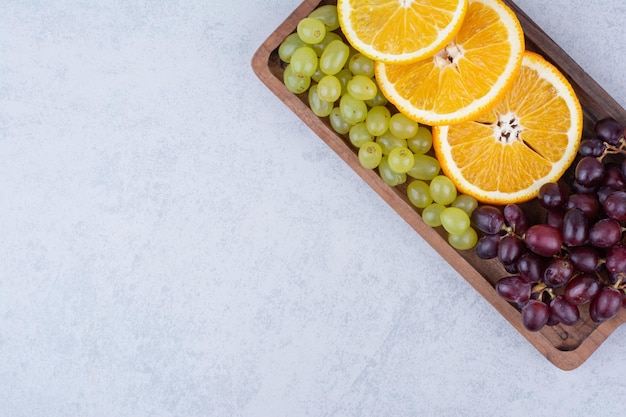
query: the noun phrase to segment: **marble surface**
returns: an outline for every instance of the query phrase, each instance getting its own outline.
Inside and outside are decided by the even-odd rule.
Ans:
[[[619,329],[579,368],[565,373],[548,362],[256,78],[249,64],[254,51],[299,3],[295,0],[185,1],[74,1],[0,0],[0,416],[23,416],[522,416],[546,413],[557,416],[620,415],[624,408],[618,392],[624,387],[626,331]],[[516,2],[622,105],[626,105],[625,4],[621,1],[521,0]]]

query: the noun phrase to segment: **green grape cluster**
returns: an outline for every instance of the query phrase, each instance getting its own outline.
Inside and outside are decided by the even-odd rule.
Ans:
[[[477,234],[470,225],[470,216],[478,203],[474,198],[466,195],[457,195],[457,189],[451,181],[441,173],[439,161],[432,154],[432,137],[430,129],[412,120],[389,104],[376,82],[373,60],[357,51],[341,36],[336,5],[323,5],[298,23],[296,31],[285,38],[278,49],[279,58],[285,63],[283,81],[288,90],[296,94],[307,93],[309,107],[318,117],[327,117],[333,130],[347,138],[356,149],[359,162],[365,168],[376,169],[384,182],[392,187],[406,184],[407,198],[417,209],[421,209],[424,222],[431,227],[441,227],[448,233],[448,241],[455,249],[466,250],[474,247],[477,241]]]

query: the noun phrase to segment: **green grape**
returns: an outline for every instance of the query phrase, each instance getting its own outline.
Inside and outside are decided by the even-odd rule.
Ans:
[[[321,20],[314,18],[308,17],[301,20],[300,21],[297,26],[297,33],[301,40],[309,44],[314,44],[318,43],[322,41],[326,35],[326,28],[324,24]]]
[[[318,67],[314,73],[311,77],[311,79],[318,83],[325,75],[319,68],[319,65]]]
[[[314,50],[309,46],[304,46],[297,49],[292,55],[290,64],[293,72],[298,75],[303,75],[311,77],[315,72],[318,68],[318,59],[316,54]]]
[[[435,202],[442,204],[447,206],[452,203],[455,199],[457,195],[457,191],[455,186],[450,179],[443,175],[438,175],[431,180],[430,185],[431,194]]]
[[[376,141],[380,144],[383,149],[383,154],[387,155],[395,148],[408,146],[406,140],[398,138],[387,130],[386,132],[381,135],[377,137]]]
[[[301,40],[297,33],[292,33],[286,37],[280,45],[278,49],[278,54],[280,59],[284,62],[289,63],[294,52],[297,48],[308,45],[303,41]]]
[[[327,45],[334,40],[342,40],[342,39],[337,33],[333,32],[327,32],[325,38],[320,42],[319,43],[310,45],[315,51],[318,57],[321,57],[322,54]]]
[[[344,64],[343,69],[348,69],[349,71],[349,63],[353,56],[357,54],[358,52],[352,45],[348,43],[349,47],[349,53],[348,58]],[[351,73],[353,72],[350,73],[353,75],[355,75]]]
[[[355,53],[349,60],[348,67],[353,75],[363,75],[371,79],[374,75],[374,61],[370,58],[360,53]]]
[[[398,173],[406,173],[413,167],[414,163],[414,155],[408,148],[404,147],[398,147],[391,150],[388,156],[388,161],[390,168],[394,171]]]
[[[437,203],[433,203],[423,209],[422,214],[422,218],[425,224],[431,227],[436,227],[441,226],[441,221],[440,216],[441,212],[445,209],[444,205]]]
[[[418,180],[413,180],[407,187],[407,195],[409,200],[415,207],[419,208],[423,208],[427,207],[431,205],[433,201],[430,192],[429,185],[422,181]]]
[[[336,132],[340,134],[344,134],[348,133],[352,125],[344,120],[342,116],[341,117],[341,112],[339,107],[334,107],[329,116],[331,126]]]
[[[345,121],[351,124],[355,124],[361,122],[365,120],[367,115],[367,107],[363,100],[360,100],[354,97],[350,93],[346,93],[341,97],[340,102],[340,106],[341,114]]]
[[[317,18],[325,24],[327,31],[332,31],[338,29],[340,26],[338,18],[337,7],[336,5],[323,5],[314,10],[310,13],[308,17]]]
[[[449,244],[454,248],[458,250],[468,250],[472,248],[476,245],[478,238],[476,231],[470,227],[463,234],[457,235],[449,234],[448,239]]]
[[[440,164],[438,160],[430,155],[416,154],[414,157],[414,166],[406,173],[410,176],[416,179],[425,180],[431,180],[440,173]]]
[[[330,102],[334,102],[338,100],[341,94],[341,83],[337,77],[332,75],[326,75],[318,82],[318,94],[322,100]]]
[[[451,205],[454,207],[457,207],[461,209],[471,216],[472,212],[477,208],[478,204],[477,199],[472,196],[465,194],[459,194],[456,198]]]
[[[380,164],[382,157],[382,150],[379,144],[375,142],[369,141],[362,145],[359,149],[358,153],[358,157],[359,161],[363,167],[370,169],[374,169]]]
[[[308,98],[309,106],[313,112],[315,114],[320,117],[324,117],[329,116],[334,106],[332,102],[324,101],[320,99],[317,91],[318,89],[318,85],[314,85],[309,88]]]
[[[394,172],[389,166],[387,156],[383,156],[378,167],[379,173],[384,182],[391,187],[402,184],[406,181],[406,174]]]
[[[419,126],[416,134],[412,137],[407,140],[408,147],[416,154],[425,154],[431,149],[432,145],[432,135],[429,129],[424,126]]]
[[[384,95],[382,91],[378,86],[376,83],[377,87],[377,93],[375,97],[370,100],[366,100],[366,104],[371,107],[379,106],[383,106],[387,104],[388,102],[387,98]]]
[[[341,87],[341,95],[343,95],[347,93],[347,85],[351,78],[352,78],[352,74],[349,69],[342,69],[342,70],[338,72],[335,76],[340,81]]]
[[[374,137],[370,133],[367,128],[365,122],[361,122],[354,125],[350,128],[349,135],[349,139],[352,145],[356,147],[356,148],[360,148],[363,144],[369,141],[373,141]],[[381,152],[382,154],[382,147]]]
[[[376,106],[369,109],[365,122],[368,130],[373,136],[379,136],[383,134],[387,131],[390,117],[391,117],[390,112],[386,107],[382,106]]]
[[[370,100],[375,97],[377,92],[377,88],[376,84],[372,79],[367,77],[363,75],[354,75],[347,85],[347,89],[350,94],[356,98],[363,100]]]
[[[291,64],[288,64],[284,70],[283,77],[284,83],[287,89],[292,93],[299,94],[307,91],[311,83],[311,78],[308,76],[295,74],[291,68]]]
[[[329,75],[334,75],[341,71],[349,56],[350,50],[349,46],[345,44],[342,40],[332,40],[326,47],[321,55],[319,65],[323,72]]]
[[[447,232],[453,235],[459,235],[465,232],[470,226],[470,218],[468,214],[464,211],[457,207],[446,207],[440,214],[440,218],[442,225]]]
[[[395,113],[391,118],[389,124],[389,128],[394,135],[400,138],[406,139],[411,138],[416,135],[419,127],[418,123],[404,115],[403,113]]]

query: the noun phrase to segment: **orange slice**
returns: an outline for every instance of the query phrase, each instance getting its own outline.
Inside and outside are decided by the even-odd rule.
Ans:
[[[458,189],[485,203],[503,204],[527,201],[536,196],[540,187],[545,183],[558,180],[575,158],[582,133],[583,115],[580,103],[572,87],[560,71],[538,54],[526,51],[520,72],[511,88],[503,99],[490,110],[475,120],[455,125],[433,127],[433,145],[443,171],[454,182]]]
[[[456,37],[434,56],[406,65],[397,65],[377,62],[375,68],[377,81],[383,93],[402,112],[417,121],[429,125],[447,125],[469,120],[484,112],[501,99],[512,83],[520,67],[525,47],[523,31],[518,20],[513,11],[500,0],[470,0],[467,14]]]
[[[468,0],[442,0],[434,2],[430,0],[338,0],[337,4],[338,16],[341,28],[347,39],[354,48],[374,60],[391,63],[406,63],[415,61],[434,54],[450,42],[459,29],[468,7]]]

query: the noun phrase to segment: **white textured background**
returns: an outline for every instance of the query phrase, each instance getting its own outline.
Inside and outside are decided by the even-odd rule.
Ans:
[[[299,3],[295,0],[182,1],[0,1],[0,416],[523,416],[548,413],[556,416],[623,415],[626,332],[619,328],[582,367],[567,373],[554,367],[527,342],[256,78],[249,64],[254,51]],[[518,0],[518,4],[622,104],[626,106],[626,7],[621,0],[591,2],[583,0]]]

